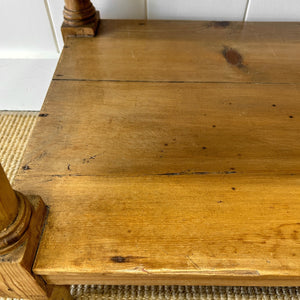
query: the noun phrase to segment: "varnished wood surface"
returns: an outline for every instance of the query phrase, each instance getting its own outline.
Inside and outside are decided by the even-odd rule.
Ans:
[[[69,39],[63,52],[61,61],[55,73],[54,79],[114,80],[149,81],[190,81],[213,82],[245,82],[268,83],[300,83],[300,77],[300,23],[262,23],[218,22],[138,21],[108,21],[102,20],[98,35],[93,39]]]
[[[1,259],[0,268],[0,296],[6,298],[17,298],[43,300],[48,299],[47,294],[47,287],[44,280],[39,276],[32,273],[32,268],[39,242],[46,213],[46,208],[42,200],[37,196],[28,196],[28,200],[33,207],[30,221],[25,236],[23,236],[22,241],[18,246],[13,248],[7,253],[1,254],[0,259]]]
[[[70,291],[70,287],[68,286],[54,286],[51,294],[49,298],[47,299],[52,300],[58,300],[56,299],[65,300],[70,300],[75,299],[71,296]]]
[[[203,172],[209,174],[218,174],[235,173],[239,175],[253,173],[300,174],[300,142],[299,138],[300,118],[300,86],[296,85],[285,86],[277,85],[225,84],[203,84],[103,82],[53,81],[42,114],[47,116],[39,118],[36,131],[31,140],[31,146],[26,152],[22,168],[19,173],[23,176],[36,177],[47,175],[56,176],[131,176],[196,174]]]
[[[143,26],[137,21],[104,21],[98,38],[92,39],[69,39],[59,64],[15,183],[16,188],[28,194],[39,193],[51,208],[33,271],[53,284],[90,283],[125,284],[299,285],[300,281],[300,219],[300,207],[299,76],[299,33],[299,24],[257,24],[194,22],[152,22]],[[269,55],[273,50],[279,57]],[[224,44],[228,52],[222,52]]]
[[[93,5],[90,0],[79,0],[81,1],[75,0],[65,0],[65,4],[63,14],[64,12],[64,24],[67,25],[76,27],[81,26],[95,22],[96,18],[96,11]]]
[[[282,284],[297,285],[299,281],[299,211],[300,181],[299,176],[253,177],[233,175],[202,175],[128,177],[81,176],[45,177],[35,178],[35,186],[27,188],[29,193],[38,185],[42,190],[41,194],[50,207],[50,212],[34,269],[35,273],[43,275],[50,282],[64,284],[69,283],[88,283],[127,284],[131,283],[152,284],[172,284],[172,280],[182,284],[236,284],[249,285]]]
[[[12,224],[16,217],[18,213],[18,201],[14,192],[12,189],[8,180],[0,163],[0,233]],[[1,233],[0,235],[0,240],[1,238]]]

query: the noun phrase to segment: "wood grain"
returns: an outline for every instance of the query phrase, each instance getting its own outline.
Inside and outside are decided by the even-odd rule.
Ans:
[[[47,294],[47,288],[43,279],[39,276],[32,273],[32,267],[36,253],[46,213],[46,209],[44,204],[40,197],[34,196],[28,196],[28,200],[33,207],[33,210],[30,223],[27,229],[26,235],[23,239],[21,244],[16,248],[12,249],[9,253],[0,256],[1,261],[0,266],[0,294],[2,297],[13,298],[36,299],[37,300],[48,299]]]
[[[75,283],[140,284],[220,284],[266,285],[279,284],[297,285],[299,281],[300,252],[299,237],[299,211],[300,181],[299,176],[282,176],[256,177],[232,175],[196,175],[131,177],[77,176],[47,177],[35,178],[35,186],[22,188],[32,192],[37,185],[42,191],[42,195],[50,207],[50,213],[33,271],[43,276],[47,281],[57,284]]]
[[[31,273],[33,262],[38,245],[44,219],[45,215],[45,206],[39,197],[26,197],[17,192],[13,191],[1,165],[0,166],[0,296],[7,297],[37,299],[47,299],[45,284],[40,277],[36,276]]]
[[[300,46],[299,23],[255,23],[227,22],[225,26],[218,22],[157,21],[116,21],[102,20],[98,35],[93,39],[69,39],[63,51],[61,60],[54,75],[54,79],[62,79],[152,81],[178,81],[272,83],[300,83],[300,60],[299,56]]]
[[[96,12],[95,8],[90,0],[65,0],[64,13],[64,23],[70,26],[72,26],[76,27],[92,23],[96,21]]]
[[[18,201],[14,192],[12,189],[8,180],[0,163],[0,232],[5,229],[10,225],[12,224],[18,213]]]
[[[49,296],[49,300],[55,300],[59,299],[60,300],[68,300],[75,299],[71,296],[70,291],[70,287],[68,286],[54,286],[50,297]]]
[[[277,173],[282,174],[300,174],[300,142],[299,138],[300,118],[300,89],[298,85],[289,85],[284,88],[280,85],[208,84],[130,83],[54,81],[51,86],[42,113],[47,117],[40,117],[19,172],[19,176],[39,177],[44,175],[59,176],[142,176],[174,173],[183,174],[205,173],[222,175],[226,173],[249,174]]]
[[[61,31],[63,38],[64,42],[66,42],[69,37],[77,37],[75,38],[82,37],[88,37],[90,38],[95,36],[97,32],[99,24],[100,19],[100,15],[98,11],[97,10],[93,22],[89,22],[89,23],[78,26],[74,26],[64,22],[61,27]],[[86,21],[85,19],[84,22]]]
[[[98,37],[94,39],[68,39],[45,101],[44,105],[15,182],[16,188],[29,194],[40,194],[50,208],[50,212],[33,270],[52,284],[90,283],[123,284],[186,284],[251,285],[300,285],[300,219],[300,158],[299,49],[300,45],[299,24],[252,23],[182,22],[103,21]]]
[[[134,281],[143,284],[188,284],[230,284],[261,285],[283,283],[292,285],[299,282],[299,173],[300,169],[298,133],[299,124],[298,85],[290,85],[288,89],[273,85],[218,84],[206,84],[118,83],[54,81],[50,89],[40,118],[22,164],[30,168],[20,168],[15,187],[30,194],[38,190],[50,208],[49,218],[34,268],[35,273],[42,275],[52,284],[90,283],[127,284]]]

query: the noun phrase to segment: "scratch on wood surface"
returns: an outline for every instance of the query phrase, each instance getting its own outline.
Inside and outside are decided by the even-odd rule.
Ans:
[[[96,159],[97,155],[98,154],[91,156],[88,157],[90,158],[84,158],[82,161],[83,164],[91,162],[89,161],[92,160]]]
[[[188,170],[188,171],[177,172],[172,173],[168,173],[154,174],[155,175],[164,176],[168,176],[185,175],[213,175],[218,174],[216,175],[223,174],[234,174],[238,172],[234,171],[226,171],[214,172],[202,171],[192,172]]]
[[[131,55],[133,59],[137,59],[136,58],[133,51],[131,51]]]
[[[30,170],[31,169],[29,165],[27,164],[21,167],[23,168],[21,169],[26,170]]]
[[[144,268],[145,267],[139,266],[135,268],[133,269],[136,270],[141,271],[148,274],[152,274]]]
[[[47,155],[47,151],[41,151],[43,152],[39,154],[30,159],[22,168],[24,169],[22,170],[29,170],[30,168],[29,166],[32,162],[40,160]],[[25,167],[27,166],[28,168]]]
[[[183,274],[187,275],[198,274],[204,276],[226,276],[239,277],[241,276],[246,277],[261,276],[260,272],[257,270],[230,270],[232,269],[224,270],[201,270],[199,266],[196,264],[194,265],[195,269],[193,270],[187,270],[165,269],[156,269],[150,270],[144,269],[146,268],[142,266],[138,266],[132,269],[126,269],[118,270],[118,273],[133,273],[137,271],[143,272],[148,274],[155,275],[159,274],[160,275],[178,275]],[[189,260],[191,259],[187,257]]]
[[[191,263],[195,268],[195,269],[200,270],[200,267],[187,255],[186,257]]]
[[[244,277],[253,276],[261,276],[260,272],[256,270],[203,270],[199,269],[191,270],[181,270],[165,269],[162,269],[158,270],[154,270],[158,272],[151,271],[151,274],[157,273],[162,274],[174,274],[172,275],[181,274],[200,274],[204,276],[212,276],[210,275],[217,276],[246,276]]]
[[[274,57],[278,57],[278,56],[272,46],[271,49],[271,50]]]
[[[118,270],[119,273],[136,273],[137,271],[148,274],[148,275],[153,274],[153,273],[149,271],[142,266],[138,266],[136,267],[132,268],[134,269],[126,269]]]

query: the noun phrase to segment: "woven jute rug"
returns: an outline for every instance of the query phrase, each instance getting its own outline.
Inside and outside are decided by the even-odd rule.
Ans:
[[[233,299],[237,300],[256,299],[272,299],[300,300],[300,287],[222,287],[214,286],[210,287],[206,286],[118,286],[96,285],[86,286],[88,285],[73,285],[71,288],[71,293],[75,299],[104,299],[113,300],[117,299],[122,300],[128,299],[133,300],[159,300],[168,299],[181,300],[185,299],[189,300],[202,299]],[[12,182],[19,166],[27,143],[38,116],[37,112],[0,112],[0,161],[10,181]]]

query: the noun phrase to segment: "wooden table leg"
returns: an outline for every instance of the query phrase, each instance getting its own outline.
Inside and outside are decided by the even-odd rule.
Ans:
[[[70,286],[53,286],[53,289],[49,298],[49,300],[68,300],[75,299],[71,296],[70,291]]]
[[[47,285],[41,277],[37,276],[32,273],[32,267],[45,219],[46,213],[46,207],[41,198],[37,196],[30,196],[26,197],[20,193],[13,190],[0,164],[0,296],[12,298],[35,299],[54,299],[51,295],[57,293],[57,289]]]
[[[82,37],[94,36],[96,33],[100,18],[99,12],[95,10],[93,5],[90,0],[65,0],[64,15],[64,21],[61,29],[64,40],[65,41],[68,36],[84,36]]]

